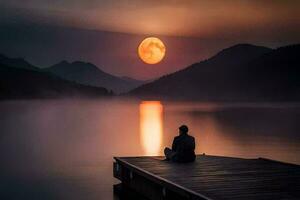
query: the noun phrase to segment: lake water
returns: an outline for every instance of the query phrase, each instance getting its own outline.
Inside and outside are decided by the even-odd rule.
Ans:
[[[163,146],[171,146],[173,137],[178,134],[178,127],[182,124],[188,125],[190,129],[190,134],[196,137],[196,153],[254,158],[262,157],[300,164],[300,104],[257,104],[251,103],[229,104],[148,101],[140,102],[136,100],[118,100],[59,100],[9,101],[0,103],[0,156],[1,160],[0,175],[0,199],[98,199],[114,199],[112,185],[119,182],[113,178],[112,171],[113,156],[162,155]]]

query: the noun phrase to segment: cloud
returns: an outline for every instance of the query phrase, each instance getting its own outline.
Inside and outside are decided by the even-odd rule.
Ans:
[[[300,1],[294,1],[290,0],[284,1],[253,0],[255,1],[242,0],[238,1],[234,0],[221,1],[213,0],[187,0],[183,1],[177,0],[165,0],[161,1],[149,0],[60,0],[27,0],[26,4],[20,0],[11,0],[0,3],[3,8],[5,6],[11,16],[17,15],[16,10],[20,13],[27,13],[22,17],[32,20],[41,21],[46,23],[83,28],[140,34],[154,34],[165,35],[186,36],[206,38],[222,38],[239,37],[243,38],[268,37],[275,33],[274,39],[279,39],[292,37],[295,38],[300,32],[300,14],[297,9],[300,5]]]

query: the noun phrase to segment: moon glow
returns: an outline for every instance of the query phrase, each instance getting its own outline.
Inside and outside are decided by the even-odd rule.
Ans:
[[[165,56],[166,48],[163,42],[159,39],[155,37],[147,37],[149,38],[145,38],[140,44],[138,48],[138,54],[142,61],[143,61],[148,64],[156,64],[160,62],[164,57]]]

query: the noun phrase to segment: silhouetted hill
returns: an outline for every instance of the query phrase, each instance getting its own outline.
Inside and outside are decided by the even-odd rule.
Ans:
[[[135,88],[144,83],[143,81],[133,80],[135,79],[122,78],[109,74],[101,70],[96,66],[92,64],[79,61],[74,62],[70,63],[66,61],[63,61],[50,67],[45,69],[45,70],[50,72],[64,79],[74,81],[82,84],[100,87],[104,87],[117,93],[127,92],[132,89]]]
[[[247,101],[264,100],[268,101],[277,100],[300,100],[300,94],[299,79],[295,78],[300,76],[299,69],[300,64],[299,55],[300,52],[299,45],[284,47],[274,50],[265,47],[261,47],[247,44],[240,44],[223,50],[216,55],[209,59],[192,65],[182,70],[163,77],[151,83],[146,84],[133,90],[128,94],[146,98],[166,98],[192,100],[215,101]]]
[[[0,55],[0,64],[8,67],[20,68],[24,69],[35,70],[39,70],[39,68],[32,65],[26,61],[22,58],[10,58],[5,56],[1,54]]]
[[[68,81],[66,81],[45,72],[31,70],[18,68],[4,65],[0,63],[0,99],[12,99],[19,98],[17,99],[28,98],[47,98],[70,97],[99,97],[106,96],[110,95],[106,89],[94,87],[86,86]]]
[[[210,59],[208,60],[214,64],[225,64],[225,62],[228,66],[229,64],[234,65],[247,62],[252,60],[266,53],[271,51],[272,49],[265,47],[261,46],[257,46],[249,44],[238,44],[231,47],[222,50]]]
[[[273,100],[271,99],[282,100],[286,100],[293,101],[300,100],[300,57],[300,44],[296,44],[298,45],[293,45],[279,48],[269,53],[265,54],[254,60],[248,63],[245,68],[241,73],[241,77],[244,77],[240,81],[242,86],[248,93],[255,97],[260,97],[267,100]]]
[[[121,79],[132,83],[137,85],[141,85],[145,83],[146,82],[148,81],[134,79],[130,77],[124,76],[123,76],[119,78],[121,78]]]

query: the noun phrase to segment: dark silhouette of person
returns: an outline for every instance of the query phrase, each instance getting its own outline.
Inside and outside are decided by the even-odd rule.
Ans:
[[[171,149],[167,147],[164,149],[165,157],[166,155],[166,160],[168,160],[176,162],[193,162],[195,159],[195,151],[194,153],[195,147],[195,140],[193,136],[188,135],[188,127],[185,125],[183,125],[179,127],[179,136],[176,136],[173,141],[172,148],[173,149]]]

